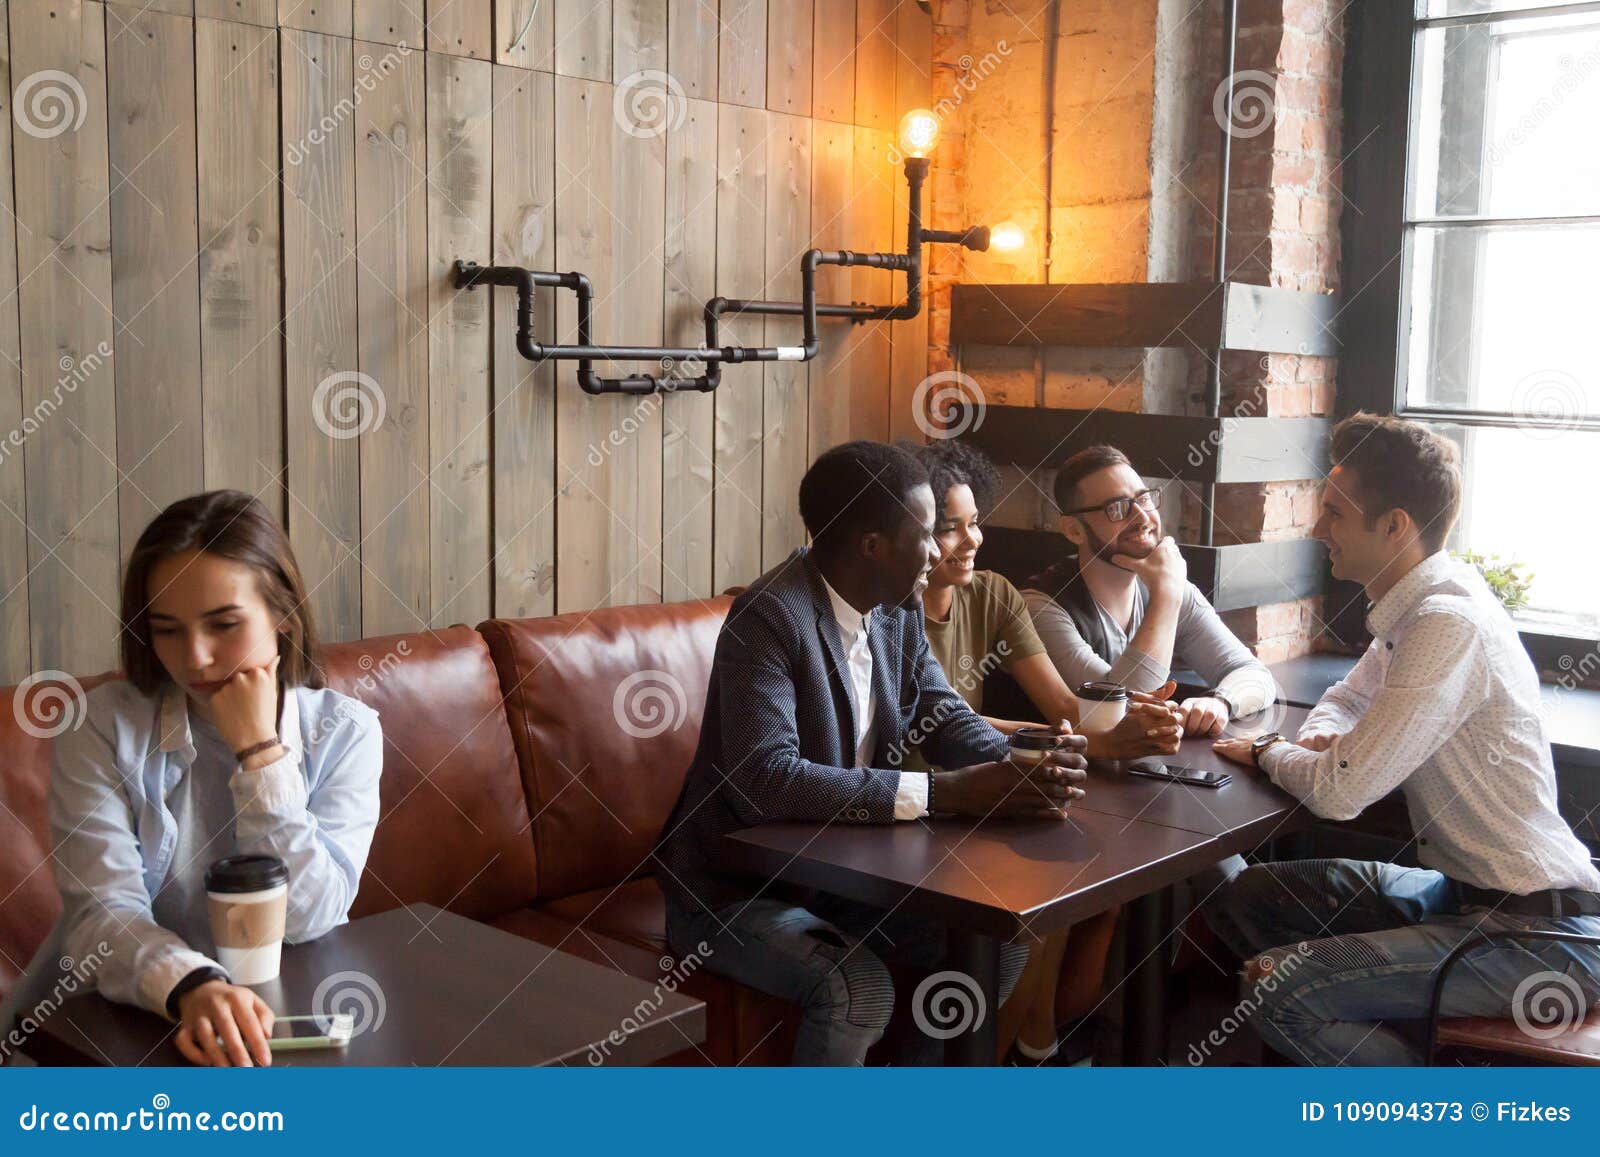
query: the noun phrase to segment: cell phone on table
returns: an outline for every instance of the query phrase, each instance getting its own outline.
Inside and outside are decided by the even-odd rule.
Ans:
[[[1218,788],[1230,782],[1232,777],[1230,773],[1175,764],[1151,761],[1131,762],[1128,768],[1129,773],[1150,778],[1214,788]]]
[[[347,1047],[353,1033],[353,1015],[344,1013],[326,1015],[307,1015],[287,1016],[276,1018],[267,1045],[274,1052]]]

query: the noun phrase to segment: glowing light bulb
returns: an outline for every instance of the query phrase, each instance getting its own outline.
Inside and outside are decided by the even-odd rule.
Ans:
[[[927,158],[932,152],[939,137],[939,120],[931,110],[918,108],[907,112],[899,124],[898,138],[901,151],[906,157]]]
[[[1014,252],[1021,249],[1026,244],[1026,237],[1021,227],[1014,222],[1006,221],[990,227],[990,250],[1000,252]]]

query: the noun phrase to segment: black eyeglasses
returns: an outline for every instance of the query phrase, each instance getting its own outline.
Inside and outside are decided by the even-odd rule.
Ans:
[[[1135,505],[1148,512],[1156,510],[1158,503],[1157,496],[1154,490],[1147,488],[1137,492],[1132,496],[1117,497],[1099,505],[1063,512],[1076,515],[1100,511],[1110,523],[1121,523],[1130,518]]]

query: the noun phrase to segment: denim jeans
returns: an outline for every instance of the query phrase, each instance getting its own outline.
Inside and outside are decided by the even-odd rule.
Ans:
[[[946,955],[946,935],[938,924],[819,893],[806,907],[778,899],[760,898],[728,905],[714,912],[698,905],[692,909],[669,895],[666,907],[667,940],[681,958],[706,943],[705,969],[800,1006],[803,1018],[792,1058],[793,1064],[819,1066],[863,1065],[867,1050],[883,1036],[896,999],[893,982],[885,961],[926,970],[940,967]],[[920,1027],[909,1032],[895,1063],[933,1066],[942,1063],[944,1040],[921,1032]],[[1010,993],[1027,962],[1026,944],[1000,946],[1000,1001]],[[947,1010],[929,1009],[927,1020],[935,1029],[948,1028]],[[997,1009],[984,1009],[984,1016],[995,1017]]]
[[[1247,962],[1258,958],[1267,971],[1258,979],[1244,978],[1241,1005],[1268,1046],[1295,1062],[1316,1065],[1407,1065],[1423,1063],[1422,1040],[1437,966],[1469,933],[1538,929],[1600,936],[1600,917],[1529,917],[1461,904],[1454,882],[1436,871],[1378,863],[1331,859],[1261,864],[1249,867],[1217,890],[1201,908],[1214,932]],[[1553,1019],[1580,1019],[1600,996],[1600,947],[1533,940],[1472,948],[1451,970],[1441,1005],[1441,1017],[1515,1018],[1530,1035],[1547,1036]]]

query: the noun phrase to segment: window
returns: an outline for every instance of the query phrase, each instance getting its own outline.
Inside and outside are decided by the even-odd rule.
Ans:
[[[1525,625],[1588,634],[1600,627],[1600,551],[1591,464],[1600,461],[1600,3],[1548,5],[1524,0],[1418,0],[1410,22],[1410,85],[1405,98],[1404,177],[1393,411],[1435,425],[1462,446],[1467,472],[1463,515],[1450,545],[1521,562],[1533,576]],[[1360,218],[1346,218],[1346,230],[1361,231]]]

